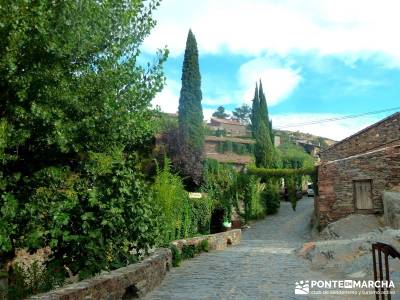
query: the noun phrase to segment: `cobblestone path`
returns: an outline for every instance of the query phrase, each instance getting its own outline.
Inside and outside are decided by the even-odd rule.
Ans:
[[[148,299],[266,299],[347,299],[347,297],[328,298],[324,296],[317,297],[294,295],[295,281],[311,279],[329,279],[324,275],[311,271],[308,262],[296,256],[293,251],[309,239],[308,235],[314,200],[305,198],[298,202],[297,211],[293,211],[289,203],[282,202],[279,213],[254,223],[251,228],[243,231],[241,245],[230,247],[223,251],[214,251],[203,254],[193,259],[183,262],[180,267],[174,268],[168,273],[161,286],[148,296]]]

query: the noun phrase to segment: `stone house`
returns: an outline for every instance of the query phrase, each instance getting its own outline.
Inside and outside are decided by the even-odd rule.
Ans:
[[[315,198],[315,211],[318,222],[322,226],[353,213],[383,213],[383,205],[382,196],[384,191],[400,191],[400,112],[397,112],[324,150],[320,152],[321,162],[318,168],[318,194]]]
[[[220,118],[211,117],[210,123],[207,125],[213,130],[221,130],[226,132],[226,135],[236,137],[250,136],[251,134],[247,128],[247,124],[243,124],[236,120],[218,119]]]
[[[240,169],[247,164],[252,163],[254,160],[253,155],[248,153],[243,154],[239,154],[232,152],[228,152],[222,153],[218,150],[220,143],[229,142],[238,144],[243,145],[254,145],[256,141],[249,139],[245,139],[234,137],[225,137],[209,136],[205,136],[204,150],[207,158],[214,159],[222,163],[228,163],[234,166],[238,169]]]

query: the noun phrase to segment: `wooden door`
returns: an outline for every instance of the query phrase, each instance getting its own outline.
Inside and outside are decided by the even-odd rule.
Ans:
[[[356,210],[373,210],[372,191],[372,181],[370,180],[364,180],[362,181],[354,181],[354,196],[356,208]]]

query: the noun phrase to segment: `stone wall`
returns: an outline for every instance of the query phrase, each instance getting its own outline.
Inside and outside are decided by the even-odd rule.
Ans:
[[[107,273],[103,273],[98,276],[56,289],[50,292],[33,296],[29,299],[56,300],[84,300],[91,299],[129,299],[140,298],[159,285],[165,276],[167,271],[172,265],[172,257],[170,249],[159,249],[150,256],[139,263],[130,265]]]
[[[400,142],[396,145],[393,145],[374,150],[375,151],[339,160],[324,162],[318,167],[318,191],[319,195],[315,197],[315,211],[320,225],[323,226],[355,212],[353,184],[354,180],[372,180],[372,195],[374,207],[372,212],[379,213],[383,212],[382,194],[386,190],[400,191]]]
[[[142,298],[161,283],[172,264],[172,255],[170,249],[161,248],[157,250],[150,256],[139,263],[130,265],[110,272],[105,272],[95,277],[51,291],[47,293],[33,296],[28,299],[53,300],[101,300],[105,299],[109,300]],[[173,242],[180,250],[185,245],[196,245],[200,243],[204,240],[208,240],[209,250],[222,250],[231,245],[235,245],[240,243],[241,229],[236,229],[225,232],[203,236],[182,240],[178,240]]]
[[[400,138],[400,113],[396,113],[389,117],[364,129],[355,135],[352,136],[339,142],[330,148],[321,152],[320,154],[323,161],[330,161],[335,160],[370,151],[399,140]]]
[[[205,141],[204,145],[204,149],[205,153],[219,153],[218,148],[218,146],[219,142],[211,141]]]
[[[395,229],[400,229],[400,192],[393,192],[385,191],[383,194],[384,217],[385,221],[385,225],[391,227]]]
[[[236,245],[240,243],[241,235],[241,229],[235,229],[224,232],[213,234],[186,239],[179,240],[172,242],[180,251],[184,245],[196,245],[200,244],[204,240],[208,240],[208,246],[209,250],[222,250],[231,245]]]

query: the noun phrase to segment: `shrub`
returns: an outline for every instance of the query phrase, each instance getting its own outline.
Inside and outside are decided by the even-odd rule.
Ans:
[[[196,254],[196,246],[194,245],[188,245],[186,244],[182,246],[182,252],[181,250],[182,259],[184,260],[192,258],[194,258]]]
[[[262,218],[265,214],[265,208],[261,194],[263,187],[260,183],[260,179],[255,176],[250,175],[245,173],[240,173],[238,176],[238,197],[244,204],[244,217],[246,222],[252,219],[257,219]]]
[[[266,213],[269,214],[275,214],[278,210],[280,206],[280,197],[278,184],[272,181],[270,181],[267,185],[265,190],[262,194],[262,196],[264,200],[266,208]]]
[[[160,209],[160,240],[160,244],[168,245],[170,241],[188,237],[191,233],[191,221],[190,205],[188,195],[184,188],[182,180],[180,177],[171,173],[169,160],[165,159],[164,167],[158,170],[152,189],[155,202]]]
[[[192,235],[201,234],[210,234],[210,222],[213,204],[213,201],[207,196],[203,196],[202,198],[196,199],[189,199],[190,207],[190,211],[191,233]]]
[[[172,266],[174,267],[178,267],[180,264],[182,260],[182,256],[179,250],[176,246],[171,244],[170,247],[170,248],[172,255]]]
[[[237,171],[231,166],[223,164],[218,163],[217,161],[208,159],[205,164],[204,171],[204,177],[202,189],[203,192],[207,193],[209,198],[212,199],[214,208],[219,208],[224,210],[224,218],[222,219],[230,220],[231,217],[232,207],[236,206],[237,201],[238,197],[237,180]]]
[[[204,239],[200,244],[201,251],[204,252],[208,252],[209,250],[209,244],[207,239]]]
[[[150,102],[162,88],[164,81],[162,66],[168,51],[160,51],[153,63],[146,67],[138,63],[140,45],[155,23],[152,14],[159,1],[129,1],[112,1],[104,5],[98,1],[40,1],[28,4],[15,0],[12,5],[0,5],[1,36],[6,37],[0,44],[2,61],[0,65],[2,98],[0,106],[0,257],[10,259],[17,248],[28,248],[30,252],[49,245],[54,253],[50,264],[58,267],[66,265],[74,275],[78,273],[82,279],[103,270],[116,268],[136,260],[154,246],[158,238],[158,214],[139,166],[135,153],[152,138],[154,131],[154,114]]]

